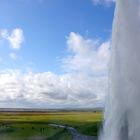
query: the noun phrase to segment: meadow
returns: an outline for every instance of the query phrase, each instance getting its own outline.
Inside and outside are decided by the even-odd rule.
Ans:
[[[57,112],[1,112],[0,115],[0,140],[31,140],[38,137],[47,138],[47,140],[72,140],[72,137],[70,133],[64,128],[50,126],[50,124],[59,124],[72,127],[76,129],[79,133],[92,136],[97,136],[100,126],[101,128],[102,117],[102,113],[100,112],[88,111],[84,112],[80,111],[72,111],[64,112],[59,111]]]

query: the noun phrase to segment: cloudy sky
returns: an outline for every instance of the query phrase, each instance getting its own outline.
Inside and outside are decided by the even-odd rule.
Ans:
[[[38,0],[1,0],[0,3],[0,107],[19,107],[52,108],[66,108],[103,107],[106,94],[108,90],[108,64],[110,56],[110,45],[112,25],[114,10],[114,4],[113,0]]]

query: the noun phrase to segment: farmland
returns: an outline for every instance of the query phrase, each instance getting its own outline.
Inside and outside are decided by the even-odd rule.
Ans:
[[[101,126],[102,118],[102,114],[101,112],[87,111],[67,111],[41,112],[28,112],[22,111],[24,112],[17,112],[19,111],[13,112],[0,112],[0,134],[1,140],[26,140],[31,139],[35,137],[43,137],[48,139],[49,140],[72,140],[72,137],[70,133],[64,128],[50,126],[50,124],[55,124],[73,127],[74,128],[81,134],[93,136],[97,136],[99,129]]]

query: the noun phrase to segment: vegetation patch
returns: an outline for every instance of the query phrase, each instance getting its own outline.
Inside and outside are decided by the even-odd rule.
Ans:
[[[38,112],[34,113],[29,113],[25,112],[25,115],[22,111],[22,113],[18,112],[19,113],[4,113],[0,114],[0,134],[1,140],[27,140],[28,138],[37,137],[43,137],[48,139],[49,140],[72,140],[72,136],[71,135],[67,130],[66,128],[65,128],[54,127],[47,124],[62,124],[62,125],[74,127],[79,133],[87,135],[96,136],[97,136],[99,128],[100,128],[102,119],[102,113],[100,112],[55,112],[51,113],[47,112],[43,113]]]

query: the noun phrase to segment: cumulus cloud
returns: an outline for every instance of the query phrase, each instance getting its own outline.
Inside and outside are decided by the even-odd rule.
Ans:
[[[55,107],[63,107],[67,106],[72,107],[95,107],[101,105],[100,103],[104,98],[105,94],[104,94],[107,90],[107,77],[99,77],[97,78],[89,77],[79,74],[80,75],[74,74],[57,75],[51,72],[39,73],[28,73],[24,74],[19,72],[20,71],[11,71],[13,72],[5,73],[1,73],[0,76],[0,102],[8,101],[11,102],[15,102],[19,101],[24,102],[39,104],[45,104],[45,107],[52,107],[54,103]]]
[[[15,28],[17,29],[13,29],[11,32],[6,29],[1,30],[0,33],[0,38],[4,39],[9,42],[10,47],[15,50],[16,50],[20,49],[24,40],[23,30],[19,28]]]
[[[63,75],[59,75],[52,72],[37,73],[31,72],[27,73],[23,73],[19,71],[4,71],[0,73],[0,105],[4,102],[9,102],[14,106],[15,104],[23,107],[25,105],[35,107],[35,105],[38,107],[61,107],[59,108],[68,107],[99,107],[103,106],[104,100],[107,90],[107,83],[108,79],[107,74],[107,66],[109,58],[110,52],[109,45],[109,41],[102,43],[99,41],[85,38],[79,34],[72,32],[67,38],[67,44],[69,52],[69,55],[63,59],[63,64],[66,71]],[[8,103],[7,106],[8,108]]]
[[[64,59],[64,64],[65,68],[71,71],[84,72],[90,74],[96,75],[101,74],[99,75],[105,74],[107,73],[109,57],[110,57],[110,43],[111,42],[107,41],[103,43],[99,43],[99,40],[87,39],[83,37],[79,34],[71,32],[67,40],[68,49],[72,53]]]

